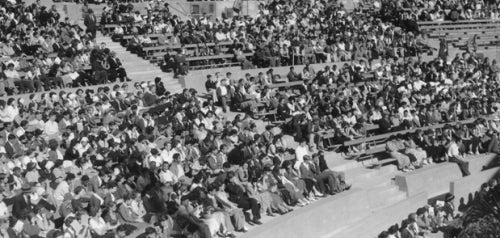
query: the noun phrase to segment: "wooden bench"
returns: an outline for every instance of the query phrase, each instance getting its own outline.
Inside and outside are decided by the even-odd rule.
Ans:
[[[124,44],[128,44],[129,41],[134,38],[134,36],[133,34],[129,34],[127,35],[123,35],[123,36],[119,38],[123,45]],[[148,34],[147,37],[148,37],[152,40],[156,39],[165,34],[163,33],[154,33],[152,34]],[[169,33],[164,35],[168,38],[169,38],[173,36],[171,33]]]
[[[105,33],[113,31],[116,28],[120,26],[121,27],[125,29],[134,27],[138,27],[142,25],[141,24],[135,23],[130,23],[124,22],[119,24],[117,23],[107,24],[99,26],[100,29],[104,31],[105,31]]]
[[[291,82],[275,83],[267,85],[269,89],[279,88],[277,89],[283,88],[287,88],[292,87],[299,86],[304,84],[304,81],[293,81]]]
[[[485,25],[489,24],[500,23],[500,21],[496,20],[488,19],[481,19],[477,20],[468,20],[448,21],[420,21],[416,23],[421,27],[431,28],[434,27],[440,27],[452,25]]]
[[[417,130],[423,130],[423,131],[431,129],[440,129],[444,127],[446,125],[450,125],[452,126],[457,124],[458,123],[465,124],[469,124],[477,120],[478,119],[468,119],[466,120],[451,122],[444,123],[433,125],[417,128],[412,129],[393,132],[373,136],[355,140],[352,140],[344,142],[345,147],[346,146],[351,146],[358,145],[364,143],[374,146],[385,142],[389,137],[401,134],[413,133]],[[483,118],[490,118],[487,116]]]
[[[217,44],[213,43],[209,43],[203,44],[205,43],[202,43],[198,44],[190,44],[184,45],[184,46],[180,44],[174,45],[165,45],[149,47],[142,47],[140,50],[146,54],[150,54],[156,52],[164,52],[168,50],[171,50],[180,49],[183,47],[187,49],[191,49],[203,47],[213,47]],[[219,42],[218,45],[221,46],[228,46],[233,44],[233,42],[231,41],[228,41],[224,42]]]
[[[321,131],[317,133],[317,134],[319,138],[319,142],[322,142],[325,149],[332,150],[336,150],[342,145],[338,144],[335,144],[333,140],[335,136],[335,131],[333,130],[324,130],[326,131]]]
[[[265,119],[266,117],[270,117],[271,120],[268,121],[271,122],[276,121],[277,110],[275,109],[273,110],[272,110],[265,112],[260,112],[255,114],[254,116],[256,116],[256,117]]]

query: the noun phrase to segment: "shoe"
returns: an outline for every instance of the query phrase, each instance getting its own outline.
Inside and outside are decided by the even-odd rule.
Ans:
[[[243,228],[235,231],[242,233],[245,233],[249,230],[247,228]]]
[[[224,237],[235,238],[236,236],[234,234],[230,233],[226,233],[225,235],[224,233]]]
[[[261,224],[263,223],[258,220],[255,219],[251,221],[253,222],[253,223],[257,225],[263,225]]]

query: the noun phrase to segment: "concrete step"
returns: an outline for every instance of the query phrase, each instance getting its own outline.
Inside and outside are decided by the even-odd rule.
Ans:
[[[335,152],[331,151],[327,151],[329,152],[325,152],[325,159],[329,168],[335,171],[344,171],[355,168],[360,167],[360,165],[357,161],[353,160],[347,160],[339,154]]]
[[[160,68],[146,62],[138,61],[131,59],[133,61],[127,61],[126,63],[122,63],[123,67],[130,70],[156,70],[162,72],[160,69]]]
[[[465,160],[469,162],[469,169],[472,174],[482,171],[483,166],[488,165],[496,158],[496,154],[491,153],[489,154],[471,155],[467,155],[465,156]]]
[[[358,178],[352,179],[350,180],[346,179],[351,185],[356,187],[373,188],[379,188],[387,186],[395,185],[394,178],[395,176],[392,174],[380,175],[374,174],[376,175],[372,175],[372,177],[368,178]]]
[[[344,171],[345,172],[346,180],[351,183],[355,182],[364,181],[369,181],[369,180],[381,175],[386,176],[396,172],[396,170],[395,166],[387,165],[389,166],[384,166],[380,169],[370,169],[363,167],[359,167],[351,169]]]
[[[162,72],[160,70],[156,69],[150,69],[152,70],[148,70],[140,71],[130,72],[129,75],[154,75],[156,76],[161,74]]]
[[[134,65],[134,66],[129,64],[127,65],[122,64],[123,68],[127,69],[126,70],[129,74],[132,73],[140,72],[159,71],[159,69],[158,68],[151,65],[141,65],[143,64]]]
[[[370,206],[373,213],[375,213],[381,209],[383,209],[391,206],[406,199],[407,197],[406,193],[399,191],[399,190],[396,186],[392,186],[382,190],[377,190],[376,192],[372,193],[367,193],[368,197],[370,197]]]
[[[119,45],[117,46],[110,45],[106,44],[106,48],[111,49],[109,50],[114,51],[117,52],[115,51],[123,48],[123,47]]]
[[[371,238],[376,237],[379,233],[388,228],[392,225],[401,222],[401,220],[407,217],[409,213],[414,212],[420,207],[424,206],[427,201],[426,194],[422,193],[405,200],[397,203],[390,207],[383,209],[368,217],[360,221],[349,228],[340,233],[335,237],[348,237]]]

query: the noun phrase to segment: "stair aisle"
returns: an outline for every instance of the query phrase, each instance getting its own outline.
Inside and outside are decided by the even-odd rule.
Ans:
[[[126,71],[128,76],[132,81],[132,82],[153,81],[156,77],[160,77],[166,89],[172,93],[177,93],[182,91],[183,87],[177,79],[173,78],[172,73],[167,73],[163,72],[160,68],[149,63],[149,62],[126,50],[126,48],[122,46],[117,42],[113,42],[110,37],[104,36],[99,32],[97,33],[96,42],[98,44],[105,43],[107,48],[108,48],[112,51],[116,52],[117,57],[121,60],[122,64]]]

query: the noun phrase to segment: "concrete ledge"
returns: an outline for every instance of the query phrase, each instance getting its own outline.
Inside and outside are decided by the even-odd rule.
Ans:
[[[311,237],[322,237],[331,232],[334,228],[349,224],[356,219],[368,216],[371,213],[368,200],[365,196],[366,192],[360,189],[353,189],[337,195],[320,200],[308,206],[297,209],[290,213],[273,219],[260,226],[254,228],[246,233],[242,234],[241,238],[288,238]]]
[[[333,232],[321,237],[324,238],[346,238],[350,237],[355,238],[370,238],[377,237],[378,234],[384,230],[397,223],[399,224],[401,220],[407,217],[409,213],[415,212],[419,208],[427,204],[427,199],[428,195],[424,192],[418,194],[384,209],[378,211],[363,219],[358,221],[353,225],[347,227],[343,227],[338,228],[337,223],[332,229],[337,228],[338,232]]]
[[[410,197],[423,192],[427,192],[430,197],[433,197],[448,192],[450,182],[462,178],[462,174],[457,164],[451,163],[445,163],[441,164],[437,164],[428,166],[414,171],[395,176],[395,182],[401,191],[407,192],[408,197]]]
[[[396,176],[395,181],[401,191],[406,191],[408,196],[413,196],[421,192],[427,192],[430,198],[450,192],[450,184],[452,181],[456,181],[462,178],[462,174],[457,164],[453,163],[442,163],[432,165],[410,172]],[[483,167],[491,164],[493,160],[495,160],[497,155],[492,153],[488,154],[484,154],[471,156],[468,156],[464,159],[469,162],[469,168],[472,175],[480,173]]]
[[[474,197],[474,193],[480,190],[480,185],[486,182],[498,175],[500,171],[500,167],[497,167],[480,172],[451,182],[450,185],[450,191],[455,197],[454,203],[458,208],[458,205],[462,203],[466,204],[471,201],[469,199]]]
[[[473,174],[474,174],[482,171],[484,166],[486,166],[490,164],[497,158],[497,154],[492,153],[488,153],[488,154],[475,155],[471,155],[466,157],[465,160],[469,162],[469,169],[472,175]]]

